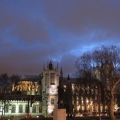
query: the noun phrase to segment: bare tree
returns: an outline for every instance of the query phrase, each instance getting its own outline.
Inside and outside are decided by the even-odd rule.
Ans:
[[[3,74],[1,74],[0,77],[0,84],[1,88],[0,86],[1,90],[1,94],[2,92],[3,94],[8,92],[7,88],[8,90],[8,86],[10,83],[8,75],[5,73]]]
[[[14,81],[15,85],[18,84],[19,80],[20,82],[21,77],[18,75],[14,75],[14,74],[10,77],[12,84]]]
[[[10,75],[11,84],[14,84],[14,86],[17,86],[19,82],[21,79],[22,78],[18,75],[14,75],[14,73],[11,77]],[[16,91],[16,88],[15,91],[12,91],[13,94],[16,93],[14,94],[19,93],[20,95],[20,91]]]
[[[113,111],[114,97],[115,89],[120,80],[120,49],[116,46],[102,46],[98,47],[92,51],[88,53],[85,53],[81,56],[78,59],[75,64],[77,71],[77,76],[81,77],[79,78],[91,79],[89,80],[101,82],[102,85],[104,89],[105,96],[109,102],[110,118],[113,120],[115,120],[115,117]]]

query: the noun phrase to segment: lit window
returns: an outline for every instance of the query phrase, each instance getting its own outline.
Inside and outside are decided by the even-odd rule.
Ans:
[[[51,104],[54,104],[54,98],[51,98]]]
[[[83,100],[83,96],[81,96],[81,100]]]
[[[26,105],[25,108],[25,112],[28,113],[29,111],[28,105]]]
[[[8,113],[8,105],[6,105],[5,108],[5,113]]]
[[[16,106],[14,105],[12,105],[11,113],[15,113],[16,109]]]
[[[21,105],[19,105],[19,113],[23,113],[23,106]]]
[[[54,75],[56,74],[52,73],[51,74],[51,80],[50,84],[55,85],[54,81],[55,77],[54,79],[55,76]]]
[[[1,105],[0,107],[0,111],[4,110],[3,109]]]
[[[36,105],[33,105],[32,110],[33,113],[36,113]]]

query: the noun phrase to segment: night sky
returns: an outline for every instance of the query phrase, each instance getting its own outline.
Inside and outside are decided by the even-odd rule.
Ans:
[[[88,51],[92,49],[96,46],[103,45],[120,45],[120,0],[0,0],[0,74],[5,73],[9,75],[15,74],[22,75],[38,75],[42,72],[43,66],[52,61],[56,68],[57,62],[60,70],[62,66],[63,71],[65,78],[69,74],[71,77],[75,71],[74,65],[76,60],[83,52]]]

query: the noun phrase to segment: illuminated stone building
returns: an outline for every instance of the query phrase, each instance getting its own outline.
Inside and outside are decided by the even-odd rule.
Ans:
[[[13,116],[15,117],[24,116],[28,113],[33,114],[31,115],[35,116],[42,111],[41,110],[40,106],[41,104],[41,93],[39,81],[40,81],[39,76],[38,77],[34,76],[24,76],[21,80],[16,82],[12,82],[11,85],[6,88],[6,91],[1,91],[0,98],[0,111],[1,116],[6,116],[10,117]],[[2,85],[1,88],[0,86],[1,90],[2,90]]]
[[[58,92],[57,88],[59,85],[59,80],[58,69],[58,65],[55,69],[52,63],[50,62],[47,66],[47,68],[44,68],[42,73],[41,74],[41,78],[42,94],[42,113],[46,115],[47,113],[47,115],[52,114],[54,108],[57,107],[58,97]]]
[[[109,110],[108,103],[108,102],[105,96],[104,89],[101,82],[101,76],[100,69],[98,66],[93,69],[93,74],[95,78],[94,83],[92,80],[72,78],[64,78],[62,74],[60,74],[60,84],[59,88],[64,90],[62,91],[61,89],[62,94],[61,99],[58,101],[60,105],[60,107],[63,106],[67,108],[67,106],[70,108],[70,105],[66,105],[68,106],[65,105],[66,103],[63,96],[66,96],[66,92],[68,94],[70,92],[71,92],[71,98],[70,96],[69,98],[69,102],[71,102],[72,111],[68,110],[69,111],[71,111],[68,113],[72,113],[79,114],[85,111],[88,111],[91,115],[93,111],[99,112],[97,111],[105,111]],[[106,63],[101,67],[104,67],[105,72],[108,72],[108,69],[112,69],[110,67],[113,65]],[[116,95],[115,94],[114,105],[114,109],[117,109],[118,107],[118,102],[119,102],[116,97]],[[68,93],[66,91],[70,84],[71,86],[71,91],[70,91],[70,89]],[[113,70],[111,74],[112,76],[113,72]],[[61,101],[63,102],[61,106]],[[107,86],[107,87],[111,88],[108,86]],[[106,84],[108,84],[107,82]],[[67,99],[66,97],[65,99]]]
[[[28,75],[24,76],[21,80],[13,82],[5,89],[5,91],[2,90],[2,86],[0,86],[0,115],[3,116],[15,116],[13,117],[25,116],[26,114],[30,114],[35,117],[39,114],[46,115],[51,115],[53,111],[54,108],[57,107],[58,95],[57,91],[57,87],[59,86],[59,84],[58,66],[55,68],[54,68],[52,63],[50,62],[47,66],[47,68],[44,68],[42,73],[40,75],[36,76],[32,75]]]
[[[63,78],[63,82],[64,81],[62,86],[64,90],[63,89],[64,93],[63,91],[63,96],[66,96],[66,92],[68,85],[68,83],[69,81],[71,85],[71,97],[69,99],[69,103],[72,103],[70,104],[72,105],[68,105],[70,109],[70,106],[72,107],[72,111],[68,110],[69,111],[71,111],[67,113],[74,113],[78,115],[79,115],[83,112],[86,111],[90,113],[88,114],[92,114],[95,110],[97,113],[100,109],[100,111],[105,111],[109,110],[108,106],[108,102],[105,98],[105,93],[104,95],[103,86],[99,87],[95,84],[90,81],[87,81],[87,84],[82,81],[82,80],[78,82],[78,80],[74,78],[72,78],[68,81],[68,79],[67,78]],[[114,107],[114,109],[117,109],[118,107],[118,102],[115,96]],[[64,98],[60,101],[63,101],[64,102]],[[66,108],[68,107],[65,107],[65,103],[64,103],[64,107]],[[96,83],[99,84],[101,83]]]
[[[50,116],[48,115],[52,115],[54,107],[55,108],[66,108],[67,113],[75,113],[79,114],[83,111],[85,110],[90,112],[91,115],[93,111],[103,110],[108,109],[105,102],[104,95],[102,88],[98,89],[98,86],[90,81],[87,81],[79,80],[75,78],[70,78],[68,74],[68,77],[64,78],[63,75],[62,68],[59,75],[58,65],[57,64],[55,68],[51,62],[47,65],[46,69],[44,66],[42,73],[41,71],[40,75],[36,76],[31,75],[25,76],[19,81],[13,82],[6,88],[4,92],[3,93],[2,86],[0,86],[0,115],[3,116],[13,116],[15,117],[24,116],[28,113],[35,117],[39,114]],[[117,100],[115,100],[114,106],[117,107],[117,103],[116,105]],[[100,78],[99,74],[97,78]],[[96,72],[99,73],[99,71]]]

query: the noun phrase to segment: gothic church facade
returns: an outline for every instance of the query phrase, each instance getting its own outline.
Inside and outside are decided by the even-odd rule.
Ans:
[[[10,116],[19,117],[23,117],[27,114],[29,114],[35,117],[38,115],[52,116],[54,107],[55,108],[66,108],[67,113],[73,113],[78,115],[84,111],[89,111],[90,115],[94,111],[99,111],[108,110],[107,101],[103,105],[102,100],[104,100],[105,99],[101,97],[102,91],[97,88],[99,87],[88,82],[85,86],[83,83],[79,83],[77,78],[70,78],[69,75],[65,78],[63,77],[63,73],[62,68],[59,74],[58,65],[54,67],[51,61],[47,66],[46,68],[44,67],[42,72],[38,76],[34,76],[30,75],[26,76],[19,81],[15,82],[12,82],[11,85],[6,88],[7,91],[4,94],[1,90],[0,93],[0,114],[1,116],[5,116],[12,117]],[[114,108],[115,110],[117,107],[117,99],[115,99]],[[3,89],[1,85],[0,90]],[[92,85],[92,90],[91,88]]]

